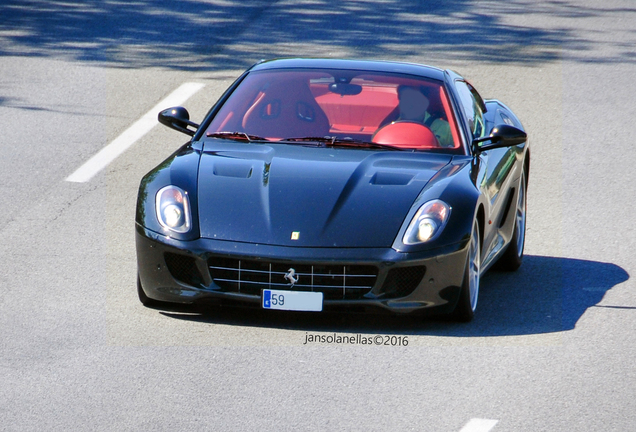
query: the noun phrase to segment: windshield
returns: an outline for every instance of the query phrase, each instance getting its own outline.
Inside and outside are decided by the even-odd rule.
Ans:
[[[364,148],[396,148],[400,149],[446,151],[460,149],[460,142],[456,124],[444,87],[441,82],[412,76],[345,70],[271,70],[251,72],[230,96],[206,129],[206,136],[244,139],[247,135],[263,140],[305,144],[310,138],[327,140],[332,143],[367,144]]]

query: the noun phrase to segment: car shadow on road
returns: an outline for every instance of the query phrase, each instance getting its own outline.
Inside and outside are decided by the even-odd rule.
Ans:
[[[482,277],[479,305],[475,320],[470,323],[457,323],[443,317],[397,316],[384,314],[314,313],[295,313],[226,307],[178,307],[160,310],[162,315],[175,319],[202,323],[297,330],[312,332],[419,335],[458,337],[508,336],[560,332],[574,329],[577,322],[587,309],[600,304],[606,292],[629,279],[628,272],[615,264],[575,259],[540,256],[525,256],[523,264],[517,272],[511,273],[491,271]],[[622,308],[621,304],[609,306]]]

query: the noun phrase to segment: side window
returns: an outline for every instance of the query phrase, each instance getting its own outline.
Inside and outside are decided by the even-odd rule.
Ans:
[[[456,86],[461,101],[462,107],[467,119],[474,138],[480,138],[486,133],[484,115],[481,106],[482,105],[481,98],[473,87],[463,81],[457,81]]]

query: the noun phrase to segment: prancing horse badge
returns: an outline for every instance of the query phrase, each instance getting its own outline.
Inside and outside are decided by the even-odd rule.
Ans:
[[[290,286],[292,287],[298,282],[299,278],[300,277],[296,275],[295,270],[296,269],[290,268],[287,274],[285,274],[284,278],[290,282]]]

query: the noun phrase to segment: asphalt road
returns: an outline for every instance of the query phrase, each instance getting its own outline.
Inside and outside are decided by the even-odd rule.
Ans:
[[[7,0],[0,5],[0,430],[236,430],[623,431],[636,430],[636,282],[636,172],[636,129],[636,6],[630,0],[537,2],[527,1],[243,1],[133,2]],[[228,310],[150,309],[140,306],[135,293],[134,206],[140,178],[186,140],[185,136],[160,126],[152,129],[92,179],[79,184],[65,179],[186,81],[206,84],[185,103],[195,121],[201,120],[209,107],[241,71],[259,59],[291,55],[392,59],[450,67],[467,77],[484,96],[500,99],[519,114],[533,145],[526,254],[521,270],[513,274],[490,272],[483,278],[477,317],[471,324],[368,316],[282,314]],[[408,346],[356,346],[305,342],[308,335],[406,336]]]

